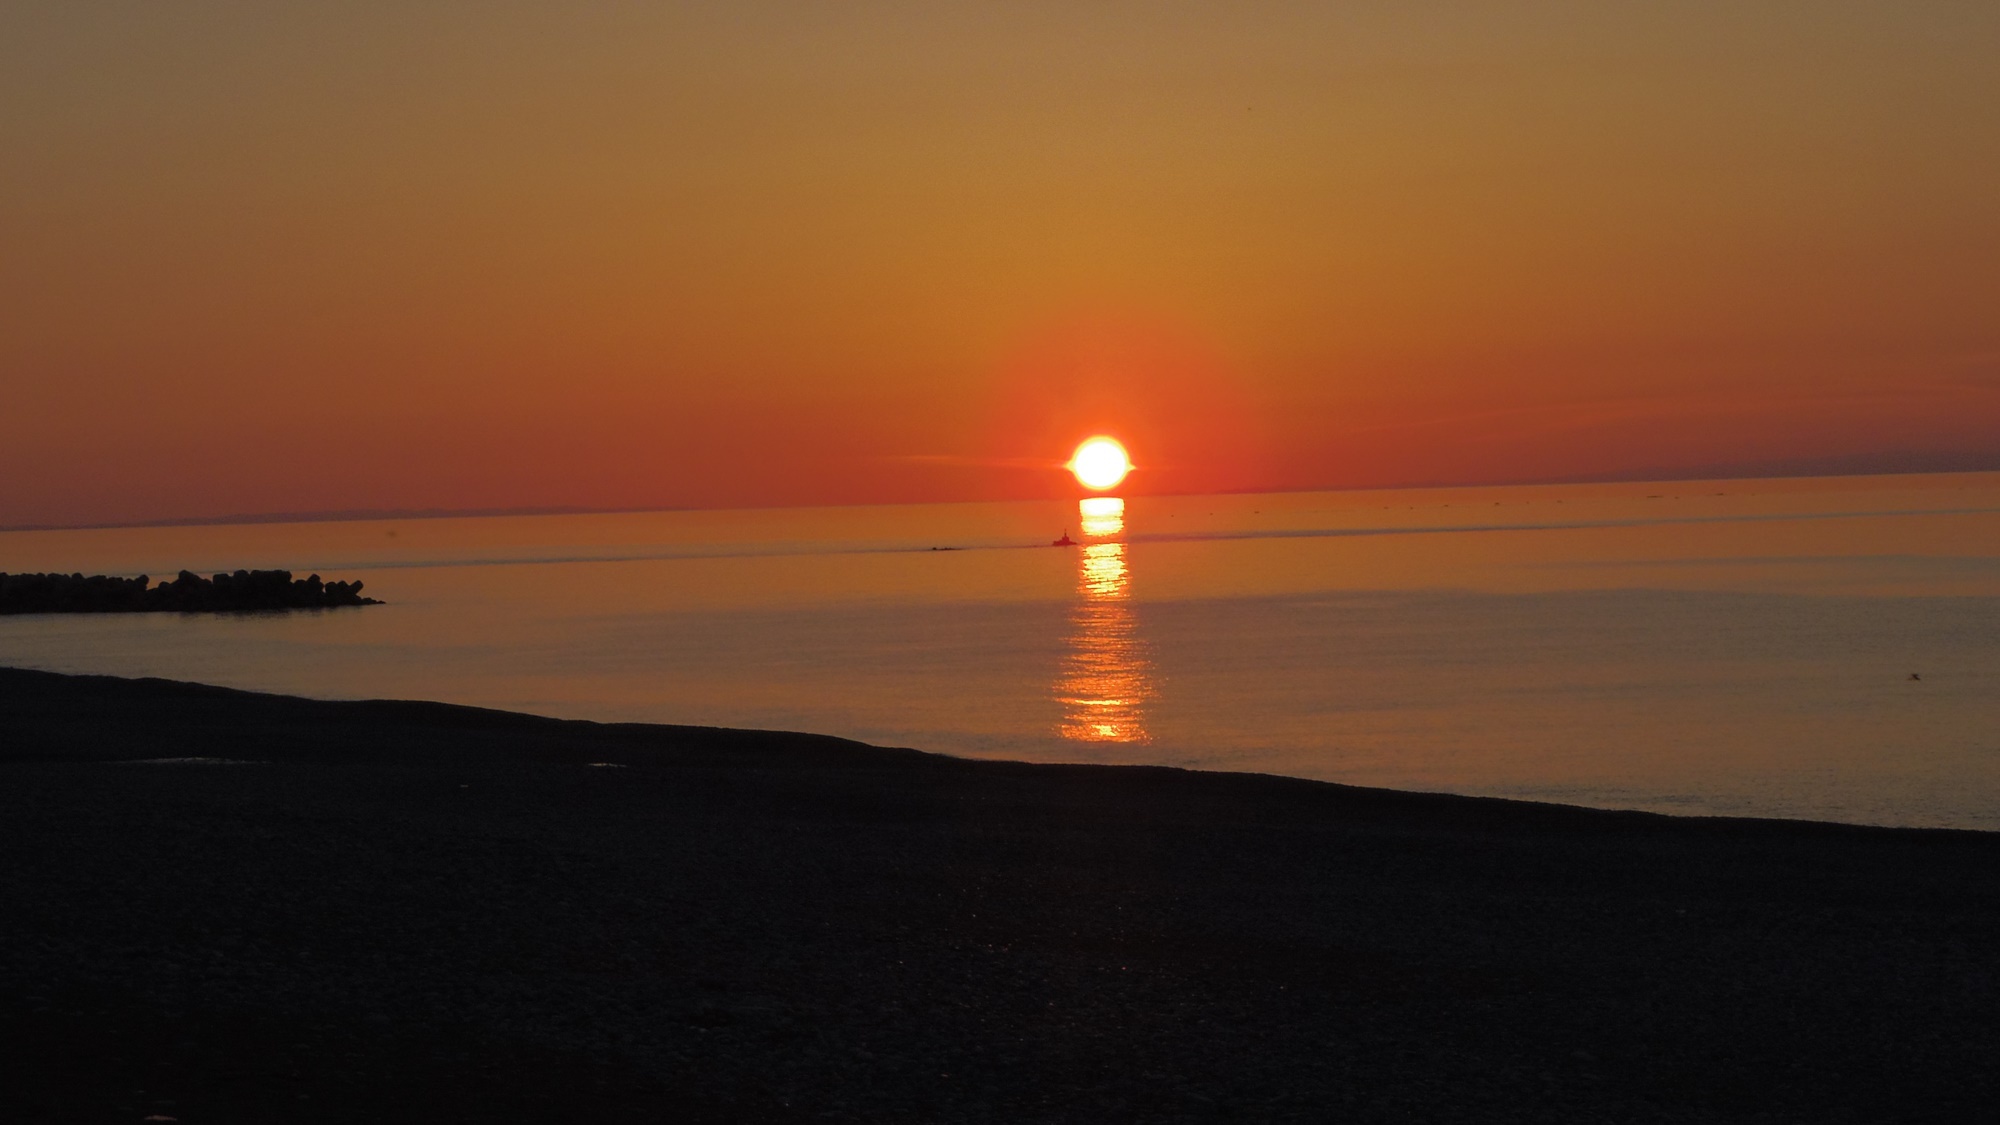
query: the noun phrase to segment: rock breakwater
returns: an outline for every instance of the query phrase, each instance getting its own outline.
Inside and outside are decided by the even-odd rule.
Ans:
[[[216,612],[327,608],[382,604],[361,594],[363,582],[324,581],[317,573],[298,580],[287,570],[238,570],[205,578],[183,569],[175,578],[154,584],[149,576],[125,577],[98,575],[39,573],[17,574],[0,573],[0,614],[156,612]]]

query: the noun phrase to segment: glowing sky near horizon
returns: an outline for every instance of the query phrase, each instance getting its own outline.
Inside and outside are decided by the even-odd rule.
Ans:
[[[2000,15],[1991,3],[1327,4],[355,4],[324,6],[20,2],[0,15],[0,526],[323,509],[690,506],[974,499],[1061,494],[1064,457],[1089,433],[1114,432],[1145,453],[1144,489],[1159,492],[1521,480],[1783,468],[2000,463]]]

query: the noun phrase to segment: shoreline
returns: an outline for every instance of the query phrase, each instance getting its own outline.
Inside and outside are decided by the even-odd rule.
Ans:
[[[462,1115],[590,1121],[1494,1120],[1970,1120],[2000,1092],[1989,1063],[2000,1045],[2000,833],[1629,812],[1149,766],[1047,765],[954,758],[815,735],[561,720],[426,702],[324,702],[179,683],[0,669],[0,902],[0,1032],[30,1046],[0,1066],[28,1120],[419,1120]]]
[[[849,765],[889,763],[1027,771],[1153,773],[1217,779],[1223,785],[1298,787],[1341,794],[1356,802],[1392,806],[1406,801],[1412,814],[1467,813],[1477,806],[1504,820],[1510,813],[1532,820],[1538,815],[1654,819],[1670,823],[1974,836],[2000,840],[2000,831],[1949,826],[1884,824],[1791,817],[1668,812],[1509,797],[1363,785],[1282,774],[1141,763],[1040,762],[1023,759],[970,757],[805,731],[565,718],[475,705],[415,699],[328,700],[161,677],[57,672],[0,665],[0,702],[15,703],[23,685],[101,686],[126,694],[126,706],[157,700],[224,713],[235,705],[283,719],[341,723],[390,722],[509,733],[519,740],[559,739],[575,745],[622,750],[645,765],[721,764],[725,754],[772,755],[775,762],[832,767],[840,754],[853,757]],[[280,748],[274,758],[228,760],[248,764],[314,761],[379,762],[366,750],[334,740]],[[12,761],[145,763],[158,760],[120,756],[125,751],[88,749],[66,739],[62,753],[41,757],[0,750],[0,765]],[[808,747],[826,758],[802,757]],[[623,767],[633,763],[585,763]],[[211,756],[189,753],[190,760]]]

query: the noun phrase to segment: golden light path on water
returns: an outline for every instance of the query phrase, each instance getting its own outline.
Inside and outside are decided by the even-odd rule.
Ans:
[[[1064,713],[1059,730],[1065,739],[1090,742],[1142,743],[1151,740],[1145,725],[1145,703],[1152,697],[1151,668],[1132,610],[1130,576],[1125,553],[1123,500],[1115,497],[1090,497],[1079,502],[1082,545],[1079,553],[1078,591],[1055,693]]]

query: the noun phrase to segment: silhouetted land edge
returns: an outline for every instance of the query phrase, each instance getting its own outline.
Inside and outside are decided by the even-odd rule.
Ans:
[[[382,604],[377,600],[361,596],[364,582],[323,581],[317,573],[296,581],[289,570],[239,570],[204,578],[183,569],[175,579],[152,583],[149,575],[126,578],[117,576],[49,573],[0,573],[0,615],[39,613],[209,612],[227,612],[333,608]]]
[[[1991,1109],[2000,1039],[2000,835],[1769,821],[1702,820],[1360,789],[1263,776],[965,761],[806,735],[568,722],[425,703],[322,703],[179,684],[0,671],[0,1035],[8,1114],[27,1121],[132,1121],[154,1112],[193,1122],[404,1120],[664,1121],[1974,1121]],[[136,764],[192,756],[263,764]]]

